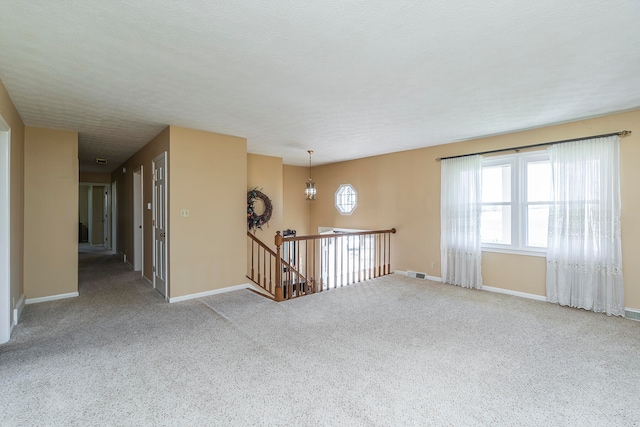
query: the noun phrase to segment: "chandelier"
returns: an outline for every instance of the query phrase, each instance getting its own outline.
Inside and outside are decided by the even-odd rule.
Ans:
[[[311,175],[311,156],[313,152],[313,150],[308,150],[309,156],[309,178],[306,183],[305,194],[306,200],[315,200],[316,198],[316,193],[315,182],[312,180]]]

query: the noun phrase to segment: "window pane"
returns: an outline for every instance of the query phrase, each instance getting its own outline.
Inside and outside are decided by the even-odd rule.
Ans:
[[[482,203],[501,202],[511,202],[511,165],[499,165],[497,166],[489,166],[483,167],[482,198]]]
[[[539,162],[531,162],[527,163],[527,201],[532,202],[543,202],[551,200],[551,187],[552,181],[551,166],[549,161],[541,161]]]
[[[351,214],[357,205],[357,193],[355,189],[349,184],[343,184],[337,189],[335,196],[335,205],[338,210],[341,214]]]
[[[547,246],[548,222],[549,210],[549,205],[529,205],[527,208],[527,246],[536,247],[541,247],[546,248]]]
[[[481,241],[484,243],[511,244],[511,206],[505,205],[491,205],[482,207],[481,224]]]

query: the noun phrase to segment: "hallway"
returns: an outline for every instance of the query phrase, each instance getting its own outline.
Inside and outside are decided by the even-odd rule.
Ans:
[[[79,256],[83,254],[110,254],[115,252],[108,249],[101,245],[93,245],[86,243],[78,243],[78,250]]]
[[[154,302],[166,304],[164,299],[149,283],[142,279],[140,272],[133,271],[130,266],[124,263],[119,256],[102,247],[81,248],[78,255],[78,282],[80,299],[91,296],[97,298],[97,301],[92,301],[93,305],[98,302],[101,306],[105,305],[114,308],[123,302],[148,304]]]
[[[9,342],[0,347],[0,425],[202,425],[225,419],[227,426],[236,417],[221,416],[228,410],[238,410],[239,392],[248,393],[262,382],[242,386],[249,365],[252,372],[266,372],[269,366],[261,365],[263,355],[245,365],[238,360],[256,354],[256,344],[229,322],[219,308],[243,308],[248,301],[256,306],[280,311],[276,304],[249,291],[239,291],[199,300],[168,304],[159,293],[113,254],[81,252],[79,256],[79,297],[28,305]],[[235,382],[235,394],[227,388]]]

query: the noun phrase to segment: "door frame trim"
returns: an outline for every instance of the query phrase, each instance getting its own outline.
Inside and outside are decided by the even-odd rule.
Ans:
[[[0,201],[0,313],[0,344],[9,341],[11,334],[13,324],[17,323],[18,318],[12,320],[11,289],[11,212],[11,128],[0,113],[0,131],[3,135],[0,138],[0,173],[4,174],[0,182],[0,197],[3,197]]]
[[[117,254],[117,225],[118,221],[117,214],[117,181],[114,180],[111,184],[111,219],[110,224],[111,238],[110,243],[112,252]]]
[[[164,212],[163,212],[165,220],[165,257],[164,262],[165,270],[164,274],[165,278],[166,290],[165,300],[170,301],[169,263],[169,227],[168,204],[168,188],[169,184],[168,179],[169,175],[168,170],[169,163],[168,158],[168,152],[164,151],[152,160],[152,218],[156,219],[156,205],[155,182],[156,170],[155,165],[156,161],[164,157],[164,166],[165,174],[164,179],[165,183],[164,188]],[[156,276],[155,272],[156,264],[155,224],[154,222],[153,227],[153,241],[152,248],[153,252],[152,256],[153,274],[153,286],[156,290]]]
[[[91,241],[92,230],[94,226],[93,221],[93,187],[104,187],[108,194],[104,199],[111,199],[111,184],[92,182],[79,182],[78,186],[85,186],[89,188],[88,193],[88,233],[89,235],[88,242],[90,246],[102,246],[108,250],[108,245],[104,242],[107,237],[110,242],[111,238],[111,228],[113,225],[113,219],[111,216],[111,211],[106,212],[106,205],[103,211],[103,216],[107,213],[107,217],[105,220],[105,228],[108,224],[109,231],[108,235],[103,236],[103,240],[102,245],[93,245]]]
[[[136,233],[135,227],[136,217],[136,205],[139,209],[140,228],[140,273],[144,278],[144,169],[143,165],[141,165],[134,169],[132,174],[133,194],[132,193],[133,202],[132,206],[133,208],[133,234],[132,238],[133,250],[133,263],[131,264],[134,271],[139,271],[135,269],[138,254],[137,253],[135,232]],[[136,200],[136,190],[135,192],[136,184],[136,175],[140,175],[139,200]]]

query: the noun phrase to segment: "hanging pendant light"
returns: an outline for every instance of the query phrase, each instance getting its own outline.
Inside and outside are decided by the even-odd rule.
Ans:
[[[312,150],[308,150],[309,156],[309,178],[306,183],[305,193],[306,199],[307,200],[315,200],[316,198],[316,193],[315,182],[312,180],[311,175],[311,156],[313,152]]]

